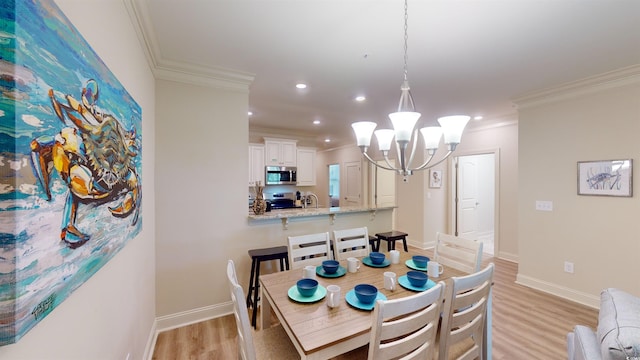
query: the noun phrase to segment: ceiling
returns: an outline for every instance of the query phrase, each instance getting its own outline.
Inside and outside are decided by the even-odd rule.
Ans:
[[[355,142],[350,123],[363,120],[376,121],[380,128],[391,128],[387,115],[397,109],[403,75],[404,53],[404,2],[398,0],[132,0],[152,61],[165,67],[188,67],[206,73],[232,71],[253,80],[249,88],[250,128],[305,133],[320,148]],[[408,0],[408,77],[417,111],[422,113],[420,125],[432,124],[440,116],[459,114],[485,117],[468,127],[514,118],[515,107],[511,100],[520,95],[640,63],[640,0]],[[299,81],[308,84],[308,89],[299,90],[294,87]],[[367,96],[364,102],[353,101],[357,95]]]

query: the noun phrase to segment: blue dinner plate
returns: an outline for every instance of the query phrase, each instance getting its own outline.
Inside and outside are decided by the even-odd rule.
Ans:
[[[417,287],[411,284],[406,275],[403,275],[398,278],[398,283],[403,287],[409,290],[416,291],[423,291],[429,289],[434,286],[437,284],[433,281],[434,280],[428,279],[424,286],[420,287]]]
[[[347,303],[354,307],[358,309],[371,311],[373,309],[376,301],[380,299],[383,300],[387,300],[386,296],[379,291],[378,291],[376,299],[370,304],[365,304],[359,301],[355,293],[354,288],[345,294],[345,299]]]
[[[411,258],[405,262],[406,266],[414,270],[423,271],[427,271],[427,267],[418,267]]]
[[[373,264],[369,256],[362,258],[362,263],[366,265],[371,267],[375,267],[379,268],[386,267],[390,265],[390,260],[385,258],[385,260],[380,264]]]
[[[307,297],[302,296],[299,292],[296,285],[294,285],[288,290],[288,294],[289,298],[297,302],[305,303],[309,303],[316,302],[322,299],[326,296],[327,291],[325,287],[319,285],[313,296]]]
[[[325,272],[323,267],[321,265],[316,267],[316,274],[317,274],[322,277],[329,278],[333,278],[340,277],[346,274],[346,268],[340,265],[335,273],[331,274],[329,274]]]

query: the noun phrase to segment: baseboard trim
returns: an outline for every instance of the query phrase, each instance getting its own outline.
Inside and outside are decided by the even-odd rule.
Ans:
[[[517,274],[516,283],[525,286],[569,300],[595,309],[599,309],[600,302],[600,298],[591,294],[580,292],[573,289],[561,286],[521,274]]]
[[[497,257],[501,259],[516,263],[519,263],[519,256],[516,254],[514,254],[502,251],[499,251]]]
[[[227,315],[233,313],[233,303],[231,301],[223,303],[204,307],[173,314],[163,316],[156,318],[157,328],[156,334],[157,333],[181,327],[200,322]]]

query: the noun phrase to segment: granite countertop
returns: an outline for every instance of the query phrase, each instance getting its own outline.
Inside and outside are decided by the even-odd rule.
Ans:
[[[261,215],[255,215],[250,209],[249,211],[248,218],[254,220],[280,219],[298,217],[307,217],[329,215],[353,212],[370,212],[380,210],[389,210],[395,208],[395,206],[385,206],[383,207],[342,207],[320,208],[313,208],[272,210]]]

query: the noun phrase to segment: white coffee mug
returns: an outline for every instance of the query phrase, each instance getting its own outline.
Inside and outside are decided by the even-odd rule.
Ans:
[[[349,272],[354,273],[360,268],[360,260],[356,258],[352,257],[348,258],[347,257],[348,270]]]
[[[390,256],[390,260],[392,264],[398,264],[400,261],[400,252],[397,250],[392,250],[389,252]]]
[[[443,266],[437,262],[433,261],[429,261],[427,265],[427,272],[429,277],[436,278],[443,272]]]
[[[339,286],[337,285],[330,285],[328,286],[327,287],[327,300],[326,302],[329,307],[334,308],[339,306],[340,304],[341,290]]]
[[[315,279],[316,277],[316,267],[312,265],[308,265],[303,268],[303,273],[302,277],[305,278]]]
[[[384,272],[384,287],[386,290],[395,291],[397,282],[396,278],[396,274],[393,272]]]

